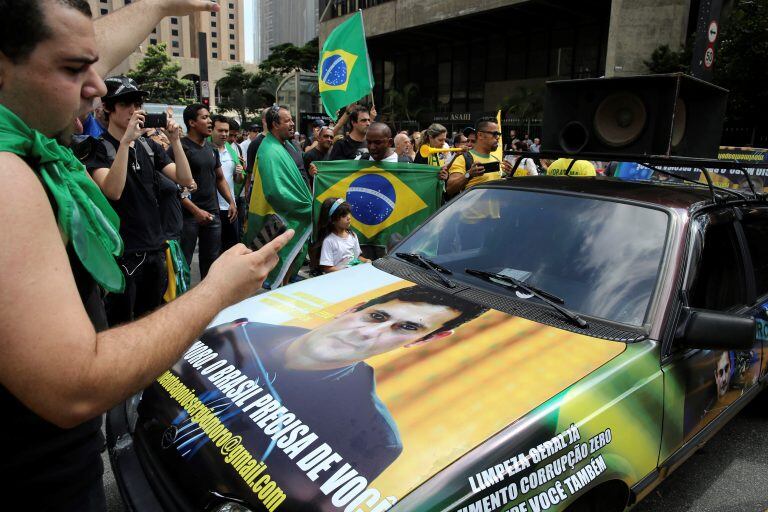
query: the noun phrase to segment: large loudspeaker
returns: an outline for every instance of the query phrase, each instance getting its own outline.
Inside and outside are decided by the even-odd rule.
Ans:
[[[727,90],[683,74],[669,74],[547,82],[544,113],[542,150],[563,151],[569,154],[588,153],[608,153],[628,155],[670,155],[707,158],[716,158],[721,136],[727,97]]]

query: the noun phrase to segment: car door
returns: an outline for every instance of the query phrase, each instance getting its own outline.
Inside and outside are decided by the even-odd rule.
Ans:
[[[741,398],[756,382],[749,372],[758,368],[762,347],[758,339],[752,351],[704,350],[684,347],[672,341],[667,343],[662,365],[665,378],[664,424],[660,461],[672,464],[681,459],[696,445],[692,440],[719,417],[732,404]],[[753,311],[755,302],[754,280],[752,276],[751,260],[743,231],[739,223],[741,212],[733,208],[725,208],[717,211],[700,215],[692,220],[689,232],[688,257],[679,305],[721,312],[748,315]]]
[[[750,206],[741,209],[741,223],[751,262],[753,273],[756,298],[748,313],[756,318],[757,328],[756,336],[761,345],[761,354],[758,362],[750,358],[751,367],[746,369],[744,373],[747,380],[755,379],[759,373],[759,379],[764,378],[768,369],[768,208]],[[738,362],[743,365],[745,361]],[[757,365],[757,370],[753,367]]]

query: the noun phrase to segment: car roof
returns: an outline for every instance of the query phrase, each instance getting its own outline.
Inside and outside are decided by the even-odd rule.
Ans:
[[[691,184],[650,182],[646,181],[630,181],[614,178],[599,176],[594,177],[544,176],[529,176],[492,181],[482,185],[483,188],[509,188],[559,192],[571,194],[585,194],[595,196],[602,196],[606,198],[641,202],[666,208],[677,208],[689,210],[707,203],[712,203],[712,194],[708,187],[703,184],[699,186]]]

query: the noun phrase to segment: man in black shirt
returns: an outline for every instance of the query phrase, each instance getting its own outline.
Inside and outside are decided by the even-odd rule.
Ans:
[[[315,147],[304,153],[303,158],[304,164],[308,174],[310,183],[310,190],[314,177],[317,172],[317,168],[313,164],[314,161],[322,161],[326,160],[333,140],[333,132],[331,128],[323,125],[319,130],[316,136],[316,143]]]
[[[121,219],[120,233],[124,243],[124,253],[118,260],[126,281],[125,292],[118,294],[108,294],[105,299],[108,323],[112,326],[132,320],[160,306],[167,285],[167,276],[165,256],[165,238],[159,205],[159,172],[187,187],[194,185],[187,158],[179,159],[178,166],[169,159],[161,146],[151,139],[142,137],[144,117],[142,106],[145,92],[138,89],[136,82],[126,76],[117,76],[106,79],[107,93],[102,99],[108,125],[86,167]],[[179,127],[170,117],[165,130],[173,147],[181,148]]]
[[[360,106],[355,106],[349,114],[352,127],[351,131],[341,140],[333,144],[329,153],[328,160],[353,160],[359,158],[368,152],[365,137],[368,127],[371,123],[371,115],[367,108]]]
[[[236,216],[236,208],[226,180],[222,171],[218,152],[207,139],[213,133],[209,110],[202,104],[194,104],[185,108],[183,115],[188,135],[181,140],[181,145],[189,163],[197,188],[190,197],[182,199],[184,210],[184,223],[182,235],[182,248],[187,263],[191,266],[195,247],[199,238],[199,264],[201,279],[206,276],[211,265],[219,255],[221,247],[221,223],[219,217],[219,206],[216,194],[217,190],[228,203],[233,216]],[[168,155],[173,159],[180,158],[175,156],[177,152],[172,145]]]

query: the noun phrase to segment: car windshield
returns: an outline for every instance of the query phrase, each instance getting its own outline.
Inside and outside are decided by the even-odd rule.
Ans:
[[[439,214],[421,227],[397,248],[396,253],[419,253],[453,272],[452,278],[497,292],[529,296],[511,288],[506,292],[492,281],[467,274],[465,269],[475,269],[507,275],[563,299],[565,307],[572,311],[638,327],[643,324],[658,275],[667,232],[668,215],[661,210],[608,200],[543,192],[499,188],[473,190],[456,199]]]

